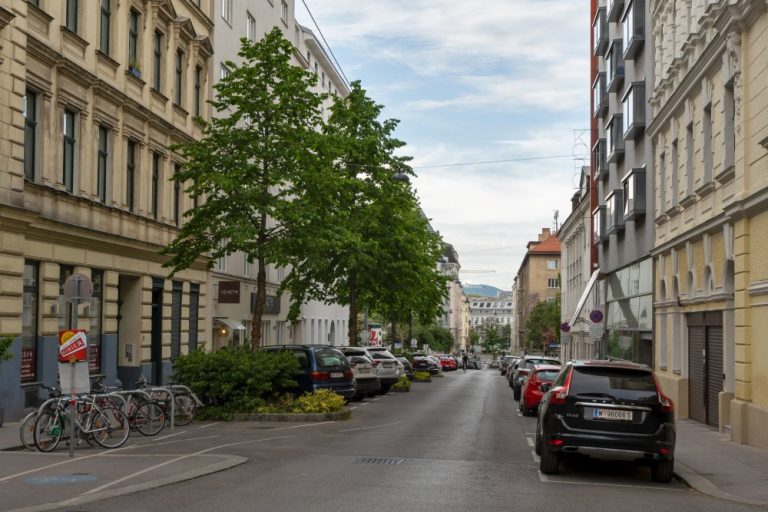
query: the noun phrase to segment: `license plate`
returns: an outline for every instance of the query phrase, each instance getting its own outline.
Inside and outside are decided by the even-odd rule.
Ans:
[[[330,377],[333,378],[342,378],[344,377],[344,373],[342,372],[331,372]]]
[[[370,373],[370,369],[366,368],[359,368],[358,371],[359,374],[368,373]]]
[[[633,415],[631,411],[623,410],[609,409],[605,409],[595,408],[593,411],[593,419],[607,420],[618,421],[632,421]]]

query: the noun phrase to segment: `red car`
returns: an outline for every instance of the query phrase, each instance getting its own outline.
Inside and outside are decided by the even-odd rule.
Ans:
[[[521,411],[524,416],[531,416],[535,414],[538,408],[540,402],[545,393],[541,388],[543,384],[551,384],[562,367],[558,365],[541,365],[535,365],[531,370],[523,385],[519,405]]]
[[[455,359],[448,355],[438,355],[442,367],[444,371],[454,371],[458,369],[457,363]]]

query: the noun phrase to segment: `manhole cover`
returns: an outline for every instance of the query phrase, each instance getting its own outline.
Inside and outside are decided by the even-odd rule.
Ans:
[[[74,484],[94,481],[98,479],[98,476],[87,474],[72,474],[68,475],[59,475],[37,476],[26,479],[26,482],[33,485],[59,485]]]
[[[404,463],[404,459],[386,458],[359,458],[354,462],[357,464],[375,464],[398,465]]]

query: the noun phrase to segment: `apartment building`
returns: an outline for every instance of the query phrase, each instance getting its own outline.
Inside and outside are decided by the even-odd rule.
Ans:
[[[652,167],[651,148],[645,129],[651,118],[647,103],[646,89],[653,75],[648,4],[645,0],[600,0],[593,21],[593,51],[599,64],[593,86],[593,114],[597,122],[597,141],[593,149],[593,157],[598,205],[594,210],[594,241],[598,248],[597,258],[604,305],[598,310],[602,313],[605,332],[598,355],[618,357],[648,364],[653,363],[652,308],[652,260],[650,252],[653,243],[654,223],[651,215],[646,215],[650,202],[645,192],[652,189]]]
[[[511,298],[487,297],[468,297],[469,307],[469,321],[471,328],[479,334],[481,342],[485,339],[485,334],[488,327],[494,326],[500,332],[501,327],[508,326],[511,334],[513,316],[514,318]],[[511,344],[511,338],[504,344],[507,345]]]
[[[744,0],[720,1],[709,0],[677,1],[650,1],[653,28],[655,75],[650,103],[655,117],[648,130],[653,144],[653,157],[656,164],[653,217],[657,227],[652,254],[655,260],[656,353],[655,364],[664,388],[676,402],[678,415],[730,431],[733,440],[768,448],[768,432],[762,427],[768,419],[768,350],[761,341],[768,324],[768,247],[765,235],[768,231],[768,91],[764,88],[768,80],[768,4]]]
[[[215,81],[228,75],[227,61],[237,62],[242,37],[257,42],[275,27],[281,28],[285,38],[292,42],[294,49],[293,63],[315,73],[317,80],[314,91],[330,94],[323,106],[323,117],[327,120],[334,97],[348,95],[348,87],[313,32],[295,21],[294,0],[214,0],[213,6],[216,28],[214,38],[215,54],[213,60]],[[263,317],[263,346],[290,343],[328,343],[334,345],[347,345],[348,307],[314,301],[303,305],[299,321],[294,324],[286,321],[290,298],[287,294],[278,294],[278,288],[290,269],[270,265],[267,269],[267,300]],[[253,312],[255,307],[257,267],[255,262],[250,263],[244,253],[238,252],[216,260],[212,270],[208,293],[211,298],[211,320],[214,348],[241,344],[250,339]]]
[[[202,259],[170,280],[159,251],[171,241],[196,199],[188,197],[171,179],[180,161],[168,146],[200,137],[201,129],[194,116],[208,117],[213,50],[210,38],[213,27],[212,13],[204,2],[126,0],[12,0],[0,5],[0,85],[7,100],[0,103],[0,258],[3,277],[0,304],[0,331],[16,337],[13,360],[3,365],[1,388],[10,418],[36,401],[40,384],[54,385],[57,381],[58,330],[78,327],[88,330],[91,374],[104,374],[110,384],[118,377],[128,385],[142,375],[155,382],[167,380],[173,357],[208,343],[207,315],[206,262]],[[60,301],[62,286],[70,275],[83,274],[93,282],[93,300],[76,307]]]
[[[460,265],[458,254],[454,247],[450,244],[444,243],[442,260],[437,264],[442,275],[450,277],[446,284],[448,292],[442,306],[443,310],[443,314],[438,320],[437,324],[449,330],[454,341],[454,345],[457,349],[462,344],[462,333],[466,320],[464,316],[464,308],[462,302],[463,298],[462,287],[459,278]]]
[[[527,251],[515,277],[515,285],[516,297],[514,301],[517,307],[514,311],[516,318],[514,322],[518,327],[517,337],[520,348],[524,350],[527,344],[526,323],[534,306],[540,301],[554,301],[560,293],[560,285],[559,281],[561,244],[556,235],[552,234],[550,228],[542,228],[542,232],[538,236],[538,240],[528,242]]]

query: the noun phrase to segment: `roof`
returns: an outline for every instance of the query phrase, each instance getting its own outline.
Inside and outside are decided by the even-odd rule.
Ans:
[[[561,244],[558,238],[554,234],[546,239],[540,242],[535,242],[529,249],[529,253],[550,254],[560,254],[561,250]]]

